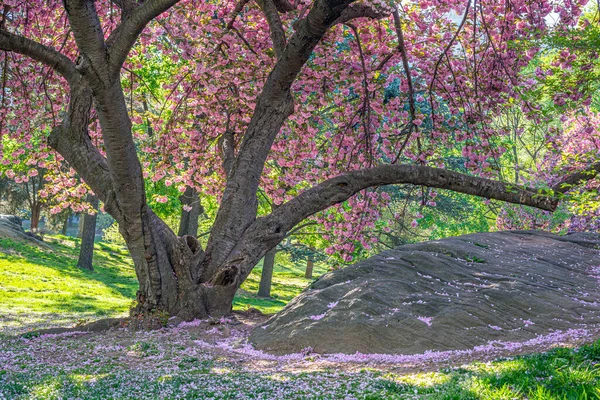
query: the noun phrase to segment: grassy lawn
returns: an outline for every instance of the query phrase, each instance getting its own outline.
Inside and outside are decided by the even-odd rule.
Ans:
[[[78,239],[62,236],[53,236],[45,238],[52,250],[37,247],[0,238],[0,321],[4,327],[33,326],[42,321],[57,324],[102,317],[109,317],[126,315],[138,289],[132,262],[126,249],[106,243],[95,243],[94,271],[82,270],[76,267],[78,252]],[[244,310],[250,307],[256,308],[265,313],[276,313],[312,281],[304,278],[304,270],[286,259],[285,255],[279,254],[273,279],[272,296],[269,300],[256,297],[262,265],[258,265],[244,284],[234,300],[234,309]],[[315,270],[316,277],[325,271],[325,267],[316,265]]]
[[[98,399],[114,398],[125,399],[153,398],[224,399],[242,398],[261,399],[541,399],[600,399],[600,341],[577,349],[557,348],[545,353],[510,358],[488,363],[476,363],[429,373],[408,373],[390,366],[365,364],[351,367],[340,365],[311,368],[318,356],[310,355],[292,365],[284,361],[258,362],[250,356],[241,362],[199,346],[193,330],[138,332],[121,331],[111,334],[95,334],[78,337],[52,336],[27,339],[13,335],[46,325],[72,324],[80,320],[126,314],[137,289],[133,266],[126,251],[120,247],[101,243],[96,244],[95,271],[86,271],[76,268],[77,240],[60,236],[47,238],[52,250],[36,248],[0,238],[0,399],[50,399],[73,398]],[[254,307],[266,312],[276,312],[311,282],[303,277],[303,268],[287,261],[282,255],[278,260],[271,299],[259,299],[255,296],[260,276],[260,265],[252,274],[234,301],[236,309]],[[325,271],[322,266],[315,271],[317,276]]]

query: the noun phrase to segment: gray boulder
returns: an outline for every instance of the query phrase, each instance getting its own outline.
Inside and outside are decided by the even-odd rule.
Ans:
[[[327,273],[265,323],[255,329],[250,338],[256,348],[278,354],[298,352],[309,347],[320,353],[356,353],[416,354],[428,351],[464,350],[493,341],[523,341],[558,330],[565,330],[600,324],[600,233],[579,233],[560,236],[535,231],[514,231],[510,232],[479,233],[418,244],[400,246],[343,269]]]
[[[25,232],[22,226],[22,221],[19,217],[12,215],[4,215],[0,214],[0,238],[6,238],[14,240],[27,241],[37,245],[48,246],[42,242],[40,237],[28,232]]]

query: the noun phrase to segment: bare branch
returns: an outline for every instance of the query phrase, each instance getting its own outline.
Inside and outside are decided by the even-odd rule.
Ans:
[[[437,77],[439,67],[443,59],[447,54],[450,49],[453,45],[458,36],[462,30],[467,20],[469,13],[471,2],[471,0],[467,0],[465,12],[461,21],[454,35],[449,42],[441,54],[434,67],[433,75],[429,87],[429,95],[430,99],[432,116],[431,117],[434,124],[435,124],[434,112],[433,101],[433,86]]]
[[[227,31],[231,30],[236,19],[238,15],[249,1],[250,0],[239,0],[239,1],[236,5],[232,13],[232,15],[231,19],[227,25],[226,27],[226,31]]]
[[[54,49],[19,35],[13,34],[5,30],[0,29],[0,49],[24,55],[51,67],[67,80],[71,85],[78,73],[73,62],[67,57]]]
[[[406,75],[409,92],[409,106],[411,119],[407,135],[397,154],[393,163],[395,164],[403,152],[413,132],[418,130],[418,126],[414,124],[416,110],[415,103],[415,95],[412,77],[404,40],[402,26],[399,14],[397,10],[393,10],[393,14],[394,24],[398,41],[398,50],[401,54],[403,67]]]

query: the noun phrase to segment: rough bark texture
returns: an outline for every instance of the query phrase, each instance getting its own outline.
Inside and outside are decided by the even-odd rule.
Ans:
[[[314,260],[314,256],[311,252],[308,256],[305,273],[305,278],[310,279],[312,279],[313,275]]]
[[[274,268],[275,261],[275,257],[277,252],[276,248],[275,248],[268,251],[265,255],[263,261],[263,266],[259,285],[259,289],[257,295],[260,297],[267,298],[271,296],[272,279]]]
[[[38,232],[39,228],[39,225],[41,217],[41,212],[42,206],[40,202],[36,201],[32,204],[30,212],[31,210],[30,231],[33,232]]]
[[[199,195],[196,190],[190,187],[186,187],[185,193],[180,196],[180,201],[184,207],[192,207],[188,212],[183,208],[178,231],[178,236],[183,236],[187,235],[197,237],[198,235],[198,221],[199,217],[204,211],[200,201]]]
[[[81,244],[77,266],[82,269],[93,270],[93,265],[92,263],[93,259],[94,245],[96,229],[97,213],[92,215],[85,213],[83,217],[83,222]],[[92,194],[88,194],[87,201],[94,210],[98,211],[98,197]]]
[[[64,236],[68,235],[67,234],[69,224],[71,217],[71,211],[67,212],[61,228],[61,234]]]

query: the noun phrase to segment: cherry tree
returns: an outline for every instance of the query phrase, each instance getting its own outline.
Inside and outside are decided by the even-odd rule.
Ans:
[[[490,140],[497,134],[488,124],[498,106],[519,95],[520,71],[538,51],[534,44],[518,50],[513,43],[543,36],[549,28],[544,18],[556,11],[564,24],[574,24],[584,2],[435,0],[389,4],[382,1],[318,0],[197,1],[193,0],[75,0],[51,1],[4,0],[0,24],[0,61],[3,66],[2,133],[28,144],[32,122],[39,113],[50,115],[46,139],[36,150],[63,158],[94,192],[117,223],[130,251],[140,285],[135,311],[143,315],[158,309],[185,319],[229,314],[235,292],[261,258],[302,221],[316,215],[327,221],[329,206],[347,213],[350,223],[342,222],[349,231],[378,217],[377,207],[387,200],[378,187],[394,184],[422,185],[554,211],[558,200],[548,192],[496,181],[489,162],[503,152]],[[144,176],[156,180],[177,179],[183,193],[187,186],[216,195],[220,202],[206,247],[191,235],[178,236],[148,207]],[[134,110],[133,85],[123,84],[148,57],[171,57],[178,67],[170,85],[169,117],[159,113],[155,120]],[[450,142],[461,143],[471,174],[455,172],[438,160],[439,149]],[[277,206],[259,215],[259,198],[265,191]],[[569,184],[589,178],[589,173],[567,176]],[[150,152],[164,158],[163,163],[142,161]],[[156,137],[149,139],[149,122]],[[560,193],[562,181],[554,187]]]

